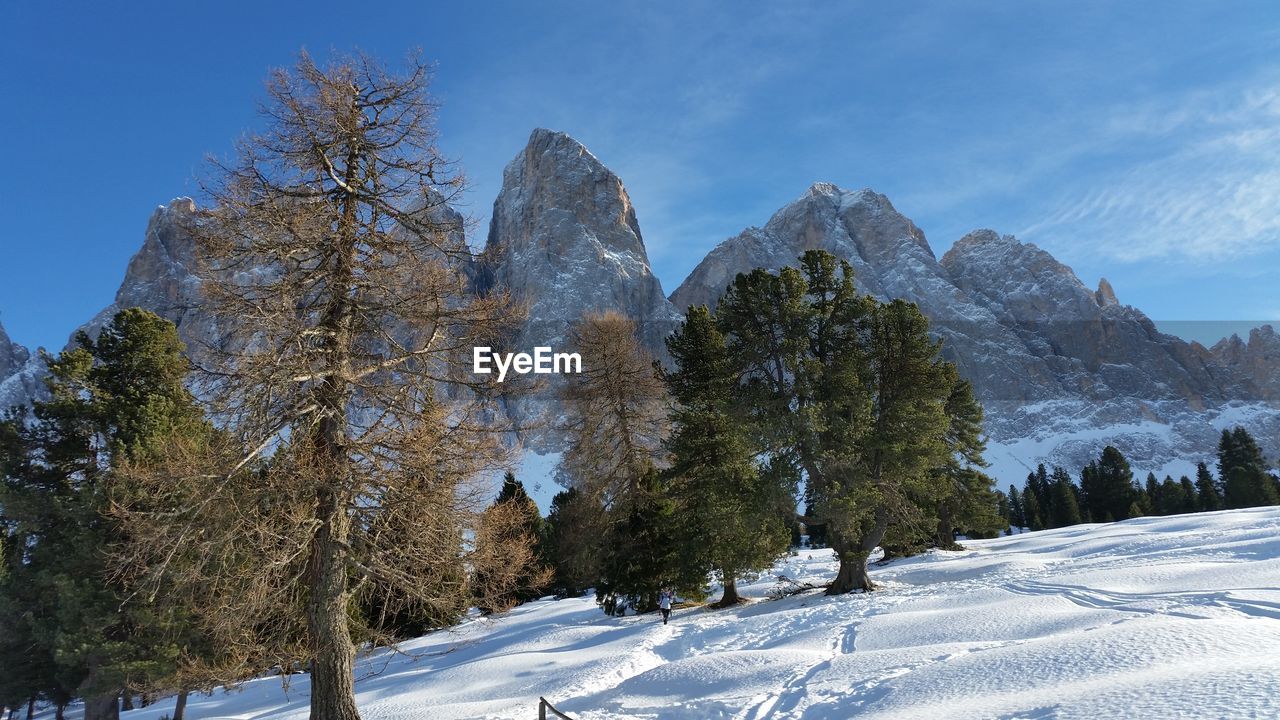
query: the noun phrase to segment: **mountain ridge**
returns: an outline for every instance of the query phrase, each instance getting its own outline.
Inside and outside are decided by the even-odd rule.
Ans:
[[[938,258],[922,230],[874,189],[846,190],[830,182],[815,182],[759,226],[748,227],[715,246],[668,297],[650,265],[638,217],[623,181],[581,143],[565,133],[539,128],[505,168],[482,252],[473,267],[477,292],[495,284],[506,288],[531,311],[514,342],[523,351],[536,345],[565,346],[573,323],[588,312],[617,310],[637,320],[645,345],[659,357],[665,356],[664,340],[690,304],[713,304],[736,274],[758,266],[776,270],[809,249],[823,249],[851,262],[859,290],[883,299],[902,298],[919,304],[944,342],[944,352],[972,382],[986,408],[995,468],[1003,477],[1044,460],[1077,469],[1110,440],[1142,468],[1160,471],[1173,463],[1204,458],[1216,445],[1218,426],[1241,421],[1269,447],[1280,447],[1280,338],[1271,327],[1208,348],[1161,333],[1139,309],[1121,304],[1107,279],[1090,289],[1066,266],[1040,247],[986,228],[969,232]],[[190,198],[179,197],[155,210],[113,302],[81,328],[94,333],[117,309],[138,304],[173,320],[197,359],[203,347],[218,347],[226,330],[201,309],[193,243],[184,228],[198,208]],[[39,358],[12,343],[0,328],[0,400],[38,396]],[[549,393],[510,410],[523,418],[544,412],[555,403]]]

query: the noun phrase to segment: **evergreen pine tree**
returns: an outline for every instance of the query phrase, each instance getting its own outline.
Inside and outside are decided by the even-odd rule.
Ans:
[[[922,522],[941,497],[936,469],[946,461],[948,420],[945,404],[952,388],[950,373],[918,307],[902,301],[879,303],[854,291],[851,265],[816,249],[802,256],[799,268],[782,268],[776,275],[761,269],[737,276],[718,306],[716,316],[743,381],[739,396],[760,448],[774,461],[796,467],[813,488],[814,506],[840,564],[829,594],[872,589],[865,562],[892,527]]]
[[[1052,509],[1051,485],[1046,467],[1042,463],[1037,466],[1036,470],[1028,474],[1027,481],[1025,487],[1025,492],[1034,495],[1039,512],[1039,522],[1042,527],[1048,527]]]
[[[22,537],[25,550],[19,577],[28,590],[37,590],[48,609],[27,614],[35,659],[55,658],[56,681],[38,691],[62,703],[72,689],[84,698],[87,718],[113,718],[118,714],[120,693],[125,688],[172,687],[183,653],[200,645],[185,609],[171,597],[153,598],[127,590],[107,561],[125,537],[110,509],[131,492],[127,474],[119,470],[160,457],[175,439],[202,437],[211,432],[185,383],[188,367],[174,325],[147,311],[135,308],[118,312],[95,339],[78,333],[74,347],[55,357],[47,357],[49,400],[34,403],[35,425],[18,433],[28,445],[28,458],[16,475],[8,477],[0,503]]]
[[[553,497],[544,528],[544,555],[550,563],[553,571],[551,589],[560,597],[576,597],[594,585],[600,573],[600,558],[606,525],[604,516],[597,504],[588,496],[572,486]]]
[[[1009,500],[1009,496],[1002,491],[997,490],[996,492],[998,513],[1004,523],[1002,530],[1008,533],[1012,526],[1012,514]]]
[[[1166,516],[1179,514],[1187,511],[1188,503],[1188,497],[1181,483],[1175,480],[1169,475],[1160,484],[1157,508],[1157,514]],[[1191,482],[1187,481],[1188,487]]]
[[[1181,491],[1182,506],[1178,513],[1192,513],[1198,511],[1198,505],[1196,489],[1194,483],[1186,476],[1184,475],[1179,478],[1179,484]]]
[[[675,525],[675,504],[669,499],[656,470],[652,470],[639,480],[634,490],[626,499],[609,510],[610,522],[601,551],[600,577],[596,587],[596,600],[608,614],[624,614],[628,606],[638,612],[649,612],[657,609],[659,592],[665,587],[676,585],[681,580],[678,554],[681,548],[671,540],[678,531]]]
[[[1223,493],[1224,506],[1230,509],[1274,505],[1280,503],[1275,481],[1268,473],[1264,457],[1254,438],[1241,426],[1231,431],[1224,430],[1219,445],[1219,470]]]
[[[676,404],[672,414],[673,433],[668,443],[671,465],[667,472],[669,497],[675,502],[675,539],[680,548],[680,590],[701,590],[709,571],[719,576],[723,589],[720,605],[735,605],[739,600],[735,583],[743,574],[764,570],[786,552],[789,532],[779,508],[793,503],[790,488],[769,485],[768,480],[775,476],[759,471],[744,425],[731,413],[739,380],[728,357],[724,339],[707,307],[689,307],[685,321],[666,342],[677,369],[667,375],[668,386]]]
[[[1027,525],[1024,510],[1024,503],[1022,495],[1015,486],[1010,485],[1008,495],[1009,499],[1011,524],[1020,533]]]
[[[1032,531],[1044,530],[1046,526],[1043,520],[1043,515],[1038,501],[1034,492],[1029,490],[1024,493],[1023,500],[1024,511],[1027,517],[1027,527]]]
[[[938,481],[936,508],[937,522],[934,545],[946,549],[958,548],[954,538],[957,531],[976,538],[994,536],[1006,522],[1001,515],[993,480],[979,470],[987,464],[981,455],[985,449],[985,440],[982,436],[983,410],[975,399],[971,384],[960,378],[954,367],[950,366],[952,389],[945,406],[950,424],[944,439],[950,451],[945,463],[935,470]]]
[[[1136,492],[1133,482],[1133,474],[1127,461],[1118,449],[1108,445],[1102,452],[1098,460],[1088,466],[1082,476],[1083,491],[1092,521],[1109,522],[1129,518],[1129,511],[1136,499]]]
[[[1198,509],[1202,511],[1213,511],[1222,509],[1222,499],[1217,484],[1205,463],[1201,462],[1197,464],[1195,485]]]
[[[1153,472],[1149,472],[1146,478],[1144,487],[1136,500],[1144,511],[1144,515],[1162,515],[1165,504],[1162,494],[1162,487]]]
[[[1081,520],[1075,489],[1068,473],[1060,467],[1055,467],[1052,476],[1052,498],[1050,527],[1062,527],[1079,524]]]
[[[826,524],[821,522],[805,523],[808,539],[809,547],[814,548],[824,548],[828,546],[826,534]],[[818,516],[816,508],[808,490],[806,489],[806,500],[803,510],[805,517],[814,518]]]

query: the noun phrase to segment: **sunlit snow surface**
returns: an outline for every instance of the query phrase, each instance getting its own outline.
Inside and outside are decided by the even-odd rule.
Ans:
[[[971,543],[961,552],[936,552],[874,568],[877,593],[829,598],[816,591],[779,600],[764,599],[777,580],[767,576],[746,589],[757,601],[730,611],[677,610],[666,627],[654,615],[605,618],[589,598],[529,603],[496,620],[474,620],[454,631],[437,633],[402,645],[399,655],[381,652],[358,663],[357,698],[364,718],[534,718],[540,694],[575,718],[1089,718],[1280,718],[1280,507],[1079,526]],[[307,676],[299,675],[285,694],[277,678],[252,682],[235,692],[191,697],[189,718],[306,718]],[[797,580],[824,581],[834,572],[829,550],[791,556],[775,570]],[[159,718],[172,710],[172,700],[123,715],[130,720]]]

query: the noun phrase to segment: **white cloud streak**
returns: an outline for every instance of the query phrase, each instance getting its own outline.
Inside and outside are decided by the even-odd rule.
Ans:
[[[1122,262],[1161,259],[1217,262],[1235,260],[1280,248],[1280,82],[1272,81],[1229,93],[1199,93],[1119,113],[1108,122],[1103,145],[1117,154],[1138,155],[1137,159],[1113,163],[1121,169],[1090,178],[1091,189],[1066,193],[1054,211],[1019,234],[1037,242],[1087,244],[1092,251]]]

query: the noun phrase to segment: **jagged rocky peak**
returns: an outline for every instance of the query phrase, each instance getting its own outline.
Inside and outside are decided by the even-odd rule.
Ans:
[[[188,197],[180,197],[156,208],[148,222],[142,246],[130,261],[113,303],[105,308],[81,329],[93,335],[121,309],[135,306],[148,309],[174,322],[188,345],[192,345],[192,326],[207,324],[210,320],[200,309],[199,281],[195,272],[196,263],[194,242],[189,232],[197,212],[196,202]]]
[[[561,132],[536,128],[525,147],[505,168],[501,192],[495,202],[486,249],[486,261],[492,281],[529,306],[529,317],[519,342],[529,345],[563,345],[572,323],[590,311],[616,310],[629,316],[639,324],[644,341],[655,353],[663,354],[663,340],[681,317],[664,297],[660,283],[651,270],[635,211],[622,181],[576,140]]]
[[[1105,278],[1101,278],[1095,296],[1100,307],[1105,307],[1119,304],[1117,297],[1109,281]]]
[[[40,397],[43,389],[41,380],[44,370],[44,365],[39,355],[34,354],[25,347],[13,341],[0,324],[0,413],[7,411],[11,406],[24,405]]]
[[[953,282],[964,291],[988,304],[998,304],[1020,319],[1046,317],[1079,319],[1095,317],[1100,309],[1096,295],[1079,281],[1072,269],[1035,244],[1022,242],[1011,235],[1002,235],[990,229],[981,229],[968,233],[944,254],[940,262]]]
[[[26,363],[30,356],[30,352],[23,346],[13,342],[7,334],[2,324],[0,324],[0,381],[14,374]]]
[[[1225,399],[1235,390],[1231,379],[1205,365],[1202,355],[1181,339],[1158,332],[1153,323],[1139,310],[1119,304],[1111,284],[1104,279],[1095,292],[1082,283],[1072,269],[1038,246],[987,230],[970,233],[945,254],[941,263],[957,286],[992,310],[1002,323],[1016,330],[1030,349],[1050,362],[1070,392],[1095,403],[1119,397],[1140,397],[1153,400],[1176,399],[1200,407]]]
[[[1280,401],[1280,334],[1270,324],[1251,329],[1247,342],[1235,334],[1216,343],[1210,351],[1217,360],[1243,376],[1263,398],[1273,401]]]
[[[924,276],[937,262],[924,235],[914,223],[896,210],[887,197],[870,189],[848,191],[831,183],[819,182],[809,187],[804,194],[775,213],[763,228],[752,227],[715,247],[672,294],[671,300],[679,308],[703,304],[712,306],[737,274],[759,266],[774,269],[791,264],[807,250],[821,248],[852,263],[860,290],[882,297],[899,296],[912,291],[911,281],[921,276],[912,269],[925,269]],[[885,272],[896,263],[905,272]]]

